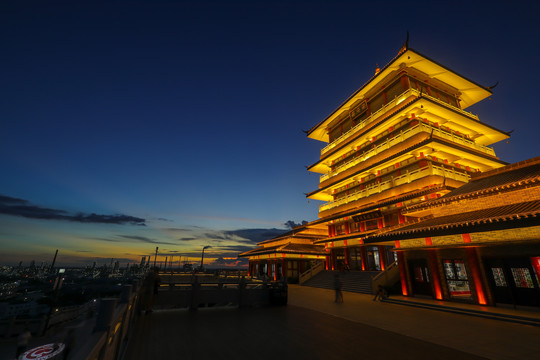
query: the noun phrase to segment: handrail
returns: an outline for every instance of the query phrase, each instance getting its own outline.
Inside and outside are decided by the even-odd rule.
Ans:
[[[378,117],[378,115],[382,113],[399,101],[403,95],[409,92],[413,91],[413,89],[409,89],[398,96],[375,112],[371,114],[365,119],[349,129],[349,130],[341,135],[326,146],[321,150],[321,155],[325,153],[339,144],[353,132],[360,129],[364,127],[373,121]]]
[[[334,170],[320,176],[320,182],[324,181],[357,164],[383,151],[388,149],[394,145],[403,141],[423,131],[428,132],[433,132],[434,135],[456,143],[470,147],[490,155],[495,156],[493,148],[478,144],[471,140],[466,139],[463,135],[457,135],[452,131],[449,133],[435,126],[421,122],[406,130],[402,131],[397,135],[376,146],[376,147],[349,161],[334,168]],[[421,121],[423,119],[417,118]]]
[[[393,267],[397,266],[397,261],[394,261],[383,271],[379,273],[372,278],[373,281],[377,281],[377,280],[385,275],[385,271],[390,271]]]
[[[451,107],[451,109],[460,113],[478,120],[478,116],[442,101],[430,95],[419,91],[415,89],[410,88],[397,96],[392,100],[388,103],[359,123],[335,139],[322,149],[321,150],[321,155],[322,155],[339,144],[352,133],[364,127],[371,122],[390,107],[394,105],[398,105],[405,98],[409,95],[413,94],[419,97],[423,97],[428,98],[447,107]]]
[[[342,198],[319,205],[319,212],[326,210],[375,194],[380,193],[393,187],[396,186],[402,185],[429,175],[437,175],[459,181],[466,182],[470,181],[470,175],[457,172],[453,169],[448,169],[428,163],[428,166],[420,168],[410,172],[408,171],[404,174],[393,178],[384,182],[373,184],[373,185],[358,192],[346,196]]]
[[[386,269],[378,274],[372,278],[372,288],[374,292],[377,292],[378,286],[380,285],[384,287],[390,286],[397,282],[400,275],[399,269],[397,260],[393,262],[393,263],[386,267]]]
[[[299,284],[301,285],[319,273],[324,269],[324,262],[320,262],[306,271],[299,276]]]

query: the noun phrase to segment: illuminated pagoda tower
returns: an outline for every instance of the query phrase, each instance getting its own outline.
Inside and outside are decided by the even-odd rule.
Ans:
[[[321,151],[319,160],[308,167],[309,171],[321,174],[318,189],[307,194],[307,198],[326,202],[319,206],[319,218],[285,235],[259,243],[259,248],[238,255],[249,258],[251,275],[272,274],[277,278],[286,274],[296,276],[309,267],[323,267],[327,270],[348,270],[362,272],[370,279],[374,271],[384,271],[392,268],[399,278],[398,266],[394,266],[402,252],[396,252],[394,242],[381,236],[369,237],[419,219],[404,212],[405,208],[438,198],[469,182],[471,176],[505,166],[489,145],[508,138],[509,134],[480,121],[478,116],[464,110],[491,95],[491,89],[480,85],[462,76],[411,48],[405,43],[395,58],[380,70],[377,66],[374,76],[327,117],[306,132],[309,138],[328,143]],[[286,262],[290,258],[295,262]],[[305,257],[311,258],[307,263]]]
[[[503,167],[506,163],[497,158],[493,149],[489,145],[508,138],[509,134],[480,121],[478,117],[464,109],[492,95],[491,89],[477,84],[410,48],[406,43],[393,60],[381,69],[377,68],[374,76],[327,117],[307,132],[309,138],[328,143],[322,150],[318,161],[307,168],[310,172],[321,173],[319,187],[306,195],[310,199],[326,201],[319,208],[319,219],[310,223],[311,227],[323,225],[327,228],[327,236],[314,241],[314,245],[323,245],[327,251],[326,270],[382,271],[397,260],[397,256],[385,242],[364,243],[366,236],[382,229],[406,223],[409,219],[401,210],[406,206],[437,198],[467,183],[473,174]]]

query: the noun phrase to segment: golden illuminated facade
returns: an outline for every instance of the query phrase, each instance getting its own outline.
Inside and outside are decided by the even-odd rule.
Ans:
[[[319,188],[307,194],[307,198],[325,201],[319,207],[319,218],[282,236],[259,243],[260,247],[239,255],[249,257],[251,275],[267,274],[276,279],[283,277],[308,279],[306,268],[323,265],[326,270],[384,272],[386,276],[373,278],[373,286],[383,285],[407,296],[430,296],[439,300],[461,301],[485,305],[508,304],[540,307],[540,157],[510,165],[498,159],[490,145],[508,138],[509,134],[485,123],[465,109],[491,95],[491,89],[477,84],[410,48],[406,44],[392,61],[382,69],[377,68],[374,76],[326,118],[307,132],[308,137],[326,143],[317,162],[308,167],[309,171],[320,173]]]
[[[364,243],[367,236],[382,229],[405,223],[409,219],[401,210],[406,206],[438,198],[468,182],[473,174],[504,166],[489,145],[508,138],[508,134],[480,121],[477,116],[464,109],[490,96],[491,90],[475,83],[405,46],[393,60],[382,69],[377,69],[374,76],[331,114],[308,132],[308,137],[326,143],[317,162],[307,168],[321,175],[318,189],[309,193],[307,198],[325,201],[319,208],[319,220],[313,221],[313,225],[324,224],[327,228],[327,237],[316,240],[313,244],[324,245],[328,253],[326,266],[329,271],[347,268],[353,270],[383,270],[396,259],[391,247],[384,243]]]
[[[259,247],[255,249],[245,252],[239,255],[241,257],[247,257],[249,261],[248,273],[250,276],[265,277],[270,280],[279,280],[286,278],[293,282],[297,281],[300,274],[312,267],[315,264],[323,261],[326,257],[326,252],[323,246],[318,245],[314,245],[314,242],[325,237],[325,230],[322,226],[302,225],[284,234],[268,240],[258,243]]]

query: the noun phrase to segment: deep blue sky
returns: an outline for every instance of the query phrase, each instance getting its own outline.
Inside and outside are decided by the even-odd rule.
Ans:
[[[468,109],[485,122],[506,131],[514,129],[510,142],[495,145],[497,156],[510,163],[538,156],[538,115],[540,7],[536,1],[417,2],[307,1],[68,1],[1,1],[0,6],[0,73],[0,195],[27,201],[10,200],[0,207],[31,206],[36,213],[48,208],[57,211],[48,220],[0,214],[0,245],[4,250],[0,262],[31,259],[48,260],[59,246],[66,262],[110,257],[129,259],[151,253],[156,245],[174,254],[196,254],[204,244],[213,244],[209,257],[231,257],[251,243],[245,234],[229,233],[238,229],[283,228],[286,221],[315,220],[318,204],[306,200],[303,193],[316,189],[318,176],[307,172],[303,166],[315,162],[322,144],[308,139],[301,131],[318,123],[373,75],[376,64],[383,66],[394,57],[410,31],[409,46],[486,87],[499,81],[492,97]],[[122,220],[105,225],[103,221],[73,220],[76,214],[124,215],[144,220],[145,227]]]

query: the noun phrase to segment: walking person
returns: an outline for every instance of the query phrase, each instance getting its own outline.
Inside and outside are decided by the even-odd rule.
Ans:
[[[334,280],[335,298],[335,303],[343,303],[342,284],[341,280],[340,275],[336,273],[335,276]]]
[[[378,285],[378,289],[374,296],[373,301],[376,301],[377,299],[380,301],[384,300],[387,297],[385,288],[382,285]]]

